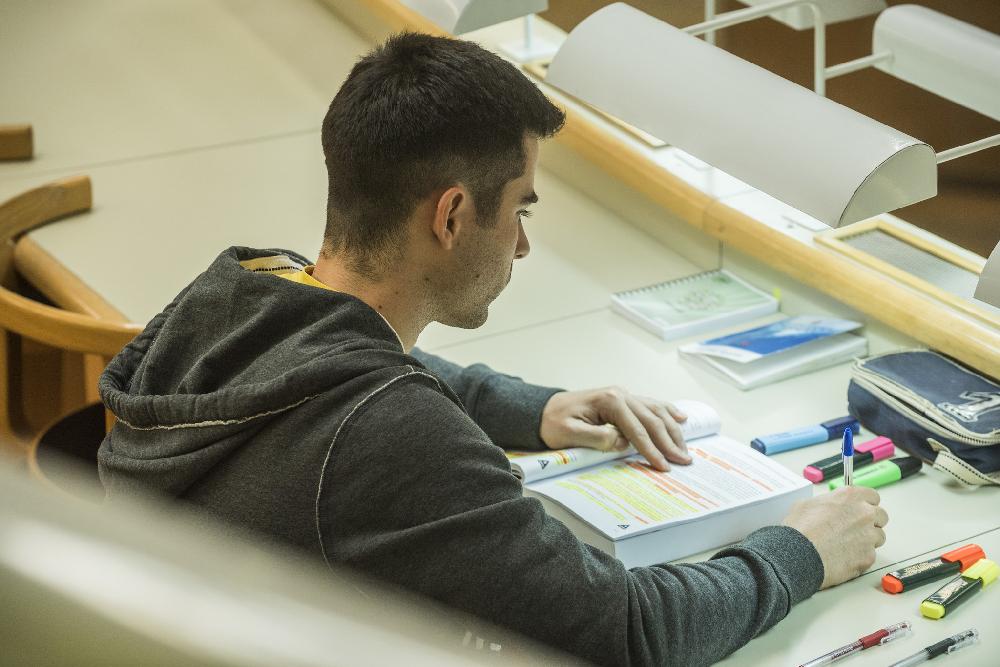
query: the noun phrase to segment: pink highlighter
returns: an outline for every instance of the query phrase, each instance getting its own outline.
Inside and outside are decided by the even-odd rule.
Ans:
[[[854,464],[855,468],[866,466],[878,461],[892,457],[895,452],[894,443],[888,438],[880,436],[854,446]],[[813,463],[805,467],[803,471],[803,476],[815,484],[843,474],[842,456],[838,454]]]

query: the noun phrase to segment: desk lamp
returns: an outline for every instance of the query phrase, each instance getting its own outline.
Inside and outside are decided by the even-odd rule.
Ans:
[[[570,33],[549,67],[546,82],[664,140],[835,228],[937,195],[937,174],[934,150],[925,143],[804,88],[627,5],[617,2],[589,16]],[[756,7],[738,12],[761,11]]]
[[[887,9],[884,0],[739,0],[752,8],[714,16],[715,0],[705,0],[705,22],[683,29],[691,35],[703,34],[711,44],[715,29],[745,22],[766,15],[797,30],[815,27],[814,60],[814,88],[817,94],[825,95],[825,80],[867,68],[872,67],[1000,121],[1000,36],[928,8],[916,5],[900,5]],[[825,25],[879,13],[873,31],[871,55],[830,67],[825,67]],[[1000,144],[1000,134],[938,153],[936,160],[940,163]]]
[[[1000,243],[997,244],[983,268],[974,295],[975,298],[996,307],[1000,308]]]
[[[500,44],[500,51],[518,63],[550,58],[557,50],[555,45],[535,37],[533,33],[533,14],[548,9],[548,0],[401,0],[402,4],[414,10],[449,33],[458,35],[523,16],[523,38],[519,41]]]
[[[925,7],[914,5],[899,5],[886,10],[880,14],[873,28],[872,55],[828,68],[825,73],[827,79],[859,70],[870,66],[994,119],[1000,121],[1000,36]],[[937,153],[937,162],[941,163],[1000,144],[1000,134]]]

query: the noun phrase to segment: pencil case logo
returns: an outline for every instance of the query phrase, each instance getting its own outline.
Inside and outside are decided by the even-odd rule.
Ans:
[[[943,402],[936,404],[940,409],[962,421],[969,422],[976,422],[983,415],[1000,409],[1000,392],[972,391],[964,391],[958,396],[968,402],[960,403]]]

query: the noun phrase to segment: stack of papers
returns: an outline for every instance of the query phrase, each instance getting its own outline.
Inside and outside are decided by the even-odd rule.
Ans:
[[[799,316],[784,319],[768,325],[680,347],[682,357],[706,367],[745,390],[830,366],[867,354],[867,340],[850,332],[862,327],[861,323],[855,321],[809,316]]]

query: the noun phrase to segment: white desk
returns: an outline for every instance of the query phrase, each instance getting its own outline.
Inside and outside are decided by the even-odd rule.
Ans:
[[[994,585],[939,622],[919,617],[919,602],[944,582],[927,585],[907,594],[892,596],[881,591],[880,578],[888,570],[936,555],[967,542],[978,542],[992,559],[1000,556],[1000,519],[993,510],[1000,502],[1000,488],[965,489],[926,467],[922,473],[880,490],[883,505],[890,514],[886,545],[879,549],[875,566],[862,577],[817,595],[793,609],[788,618],[726,660],[723,665],[793,666],[889,624],[908,619],[914,624],[914,636],[895,644],[863,652],[844,665],[887,665],[947,636],[975,625],[983,634],[982,645],[941,660],[946,666],[992,665],[1000,643],[988,621],[1000,613],[1000,585]],[[676,346],[687,341],[663,342],[607,310],[573,317],[483,340],[436,349],[460,364],[487,359],[497,367],[530,380],[569,387],[622,384],[639,393],[676,398],[692,398],[712,403],[722,415],[723,433],[745,442],[758,435],[825,420],[844,413],[849,370],[847,364],[744,392],[677,359]],[[774,457],[796,473],[811,462],[838,452],[835,443],[808,447]],[[711,555],[706,553],[685,560],[700,560]],[[816,493],[826,492],[824,485],[816,485]],[[867,439],[872,434],[864,433],[857,440]]]
[[[910,636],[882,647],[874,647],[837,664],[847,667],[886,666],[947,637],[973,627],[980,631],[980,643],[947,657],[942,656],[930,664],[936,667],[986,667],[1000,664],[1000,636],[993,621],[1000,613],[1000,585],[993,584],[940,620],[923,619],[918,610],[920,602],[949,579],[941,580],[899,595],[891,595],[882,591],[880,581],[884,573],[899,565],[876,570],[846,584],[817,594],[794,608],[784,621],[719,664],[732,666],[783,667],[800,664],[888,625],[905,620],[911,621],[913,631]],[[1000,552],[1000,528],[935,549],[906,560],[905,564],[933,558],[948,550],[969,542],[978,543],[992,559]]]
[[[692,339],[664,342],[606,309],[531,327],[491,338],[429,349],[462,364],[486,360],[497,368],[532,381],[570,388],[621,384],[638,393],[667,398],[693,398],[714,405],[722,416],[723,433],[748,444],[756,436],[814,423],[846,414],[846,391],[850,376],[849,363],[745,392],[677,358],[676,347]],[[926,467],[922,473],[879,491],[890,516],[886,545],[879,550],[875,569],[903,561],[927,550],[1000,527],[1000,517],[988,509],[1000,502],[1000,487],[967,489]],[[798,474],[811,462],[838,453],[837,443],[807,447],[774,457]],[[873,437],[863,431],[858,442]]]
[[[40,156],[33,162],[0,165],[0,199],[59,176],[84,171],[94,179],[95,210],[33,232],[31,239],[133,321],[147,321],[227,245],[286,246],[312,256],[319,245],[323,228],[326,182],[317,129],[327,104],[353,61],[368,46],[321,7],[305,0],[274,5],[256,0],[41,3],[15,0],[0,5],[0,21],[15,38],[0,40],[0,74],[6,83],[4,120],[35,122]],[[702,399],[721,410],[725,432],[739,440],[844,414],[849,370],[847,364],[745,393],[677,361],[674,344],[660,341],[607,310],[609,293],[709,268],[705,253],[689,261],[543,168],[537,176],[538,214],[527,226],[533,253],[517,264],[510,287],[492,307],[489,324],[476,331],[461,331],[432,326],[420,339],[420,345],[462,363],[481,361],[540,383],[572,387],[621,384],[644,394]],[[967,492],[928,473],[882,490],[892,520],[874,572],[796,607],[789,619],[730,658],[730,664],[791,664],[812,657],[886,623],[916,618],[920,594],[892,597],[874,590],[882,570],[991,530],[979,539],[989,553],[1000,553],[996,488]],[[983,621],[1000,606],[1000,592],[987,591],[942,622],[917,621],[919,637],[854,658],[851,665],[884,664],[974,623],[984,631],[984,645],[948,659],[948,665],[981,664],[991,638]],[[782,287],[787,312],[851,312],[759,265],[734,256],[735,269],[767,288]],[[873,352],[913,344],[906,337],[874,324],[867,329]],[[829,453],[833,446],[818,446],[781,455],[778,460],[795,470]]]
[[[36,158],[30,162],[0,163],[0,181],[23,174],[45,174],[64,169],[250,141],[318,129],[332,95],[357,58],[370,46],[319,4],[306,0],[283,0],[279,5],[268,0],[71,0],[4,0],[0,5],[0,79],[3,83],[0,123],[30,122],[34,127]]]

